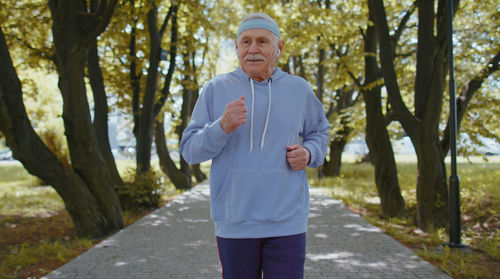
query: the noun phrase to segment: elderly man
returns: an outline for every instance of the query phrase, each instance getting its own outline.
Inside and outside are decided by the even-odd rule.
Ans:
[[[205,85],[195,107],[189,124],[185,130],[180,145],[181,154],[190,165],[212,159],[210,176],[211,216],[214,222],[224,278],[265,278],[303,278],[305,255],[305,244],[309,207],[309,194],[305,166],[318,167],[323,163],[328,139],[329,126],[322,105],[315,96],[309,84],[302,78],[287,74],[274,66],[284,47],[278,24],[266,14],[256,13],[247,16],[241,21],[235,42],[240,68],[232,72],[216,76]]]

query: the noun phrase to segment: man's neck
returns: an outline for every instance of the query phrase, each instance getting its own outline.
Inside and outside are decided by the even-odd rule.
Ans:
[[[273,68],[267,73],[263,73],[255,74],[247,73],[248,76],[258,82],[261,82],[270,78],[274,72],[274,68]]]

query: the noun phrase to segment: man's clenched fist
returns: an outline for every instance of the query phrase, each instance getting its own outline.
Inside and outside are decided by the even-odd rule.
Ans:
[[[220,120],[220,124],[222,129],[225,133],[229,134],[233,132],[241,125],[246,124],[246,116],[247,108],[245,104],[245,97],[241,96],[240,98],[232,102],[228,103],[226,107]]]
[[[310,154],[309,150],[301,145],[297,144],[293,144],[286,147],[287,148],[287,152],[286,156],[287,161],[290,165],[293,170],[300,170],[305,169],[308,163],[310,158]]]

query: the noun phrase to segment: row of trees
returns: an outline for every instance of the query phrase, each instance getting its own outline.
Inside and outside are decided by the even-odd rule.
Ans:
[[[252,11],[264,11],[278,20],[285,40],[285,51],[280,61],[280,68],[310,80],[332,124],[330,152],[322,171],[324,175],[339,175],[342,150],[352,136],[364,131],[375,171],[375,182],[385,216],[405,215],[405,204],[400,191],[391,139],[404,133],[412,140],[418,159],[417,192],[417,224],[424,229],[447,224],[447,188],[444,158],[449,148],[446,106],[447,49],[448,43],[446,0],[430,1],[291,1],[202,1],[105,0],[29,1],[3,0],[0,6],[0,130],[15,158],[23,163],[26,169],[52,186],[61,196],[79,234],[98,237],[119,229],[123,226],[120,201],[116,193],[124,183],[117,170],[108,140],[108,112],[118,110],[131,116],[137,145],[137,175],[148,173],[151,167],[151,147],[154,139],[162,170],[178,188],[190,188],[192,177],[200,181],[206,178],[197,166],[189,166],[182,158],[178,165],[170,156],[165,135],[180,139],[199,93],[200,85],[215,75],[222,42],[233,39],[242,14]],[[455,1],[457,49],[456,54],[459,121],[472,140],[481,135],[500,140],[498,127],[484,119],[488,115],[500,116],[500,97],[492,90],[497,85],[494,76],[498,68],[498,46],[495,42],[494,1]],[[69,157],[67,160],[51,133],[36,131],[36,119],[30,118],[23,101],[28,81],[21,82],[18,72],[36,69],[57,73],[63,105],[62,116]],[[116,104],[107,106],[110,99]]]

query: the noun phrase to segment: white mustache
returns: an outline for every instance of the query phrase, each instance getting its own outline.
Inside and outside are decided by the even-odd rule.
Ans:
[[[253,60],[253,61],[258,60],[259,60],[265,61],[266,60],[264,56],[260,54],[248,54],[244,57],[244,61]]]

